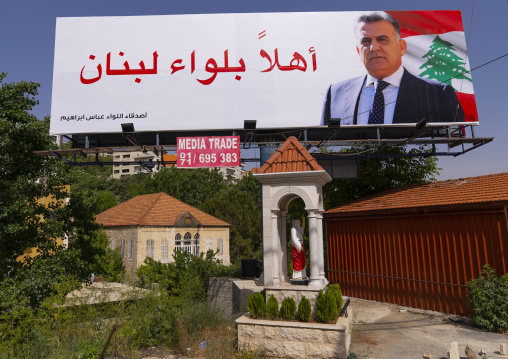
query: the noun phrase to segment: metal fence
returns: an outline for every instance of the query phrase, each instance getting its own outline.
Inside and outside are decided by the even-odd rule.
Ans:
[[[467,306],[467,281],[479,276],[482,266],[487,263],[496,269],[498,275],[508,273],[508,245],[506,208],[496,210],[482,210],[450,213],[408,214],[372,217],[368,216],[346,217],[338,215],[326,216],[328,275],[330,283],[339,283],[344,294],[348,296],[453,314],[470,315]]]

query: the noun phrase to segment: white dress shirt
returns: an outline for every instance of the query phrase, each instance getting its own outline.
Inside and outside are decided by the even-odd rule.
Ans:
[[[387,78],[381,79],[390,84],[383,91],[385,103],[384,124],[392,124],[395,107],[401,80],[404,72],[404,69],[401,65],[398,70]],[[375,86],[377,86],[377,79],[368,74],[361,94],[358,109],[357,125],[364,125],[368,124],[369,115],[372,108],[375,91]]]

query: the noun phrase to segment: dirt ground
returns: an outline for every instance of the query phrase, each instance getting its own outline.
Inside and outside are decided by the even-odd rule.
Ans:
[[[141,359],[187,359],[190,357],[178,354],[171,350],[166,348],[159,348],[153,347],[151,348],[140,349],[138,352],[138,357]]]
[[[355,353],[359,359],[422,359],[424,353],[430,353],[433,359],[448,359],[447,353],[452,342],[456,341],[459,345],[459,351],[461,358],[466,358],[465,348],[468,343],[478,354],[483,347],[487,352],[486,358],[503,358],[508,359],[508,356],[501,356],[499,352],[501,343],[508,343],[508,335],[491,333],[474,328],[470,325],[467,318],[426,311],[422,311],[394,305],[351,298],[351,305],[353,309],[353,321],[352,340],[350,351]]]

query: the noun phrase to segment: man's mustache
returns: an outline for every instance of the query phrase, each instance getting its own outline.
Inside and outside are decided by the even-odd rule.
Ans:
[[[374,54],[369,55],[368,59],[371,60],[377,58],[386,58],[386,56],[382,54],[378,54],[374,53]]]

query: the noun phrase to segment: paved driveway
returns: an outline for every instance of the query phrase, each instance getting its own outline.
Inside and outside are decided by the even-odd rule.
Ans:
[[[423,353],[430,353],[433,359],[448,359],[447,352],[452,342],[457,341],[461,358],[467,358],[465,354],[465,347],[467,343],[478,353],[481,348],[485,348],[488,354],[486,358],[501,358],[508,359],[508,356],[500,356],[499,351],[501,343],[508,343],[508,335],[491,333],[476,329],[469,324],[469,319],[461,317],[426,311],[421,311],[410,308],[364,300],[351,298],[354,322],[352,335],[351,352],[355,353],[359,359],[422,359]]]

